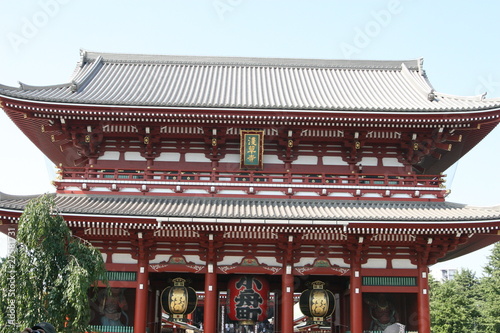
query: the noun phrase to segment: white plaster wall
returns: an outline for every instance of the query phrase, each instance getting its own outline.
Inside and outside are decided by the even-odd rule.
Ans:
[[[235,263],[241,263],[241,262],[244,257],[245,256],[225,256],[223,260],[222,261],[217,263],[218,266],[231,265],[232,265]]]
[[[360,163],[361,164],[364,166],[377,166],[378,164],[378,158],[374,157],[363,157]]]
[[[187,153],[186,152],[185,157],[186,162],[207,162],[211,160],[207,159],[204,153]]]
[[[417,269],[417,265],[412,264],[410,260],[411,259],[392,259],[392,265],[394,269]]]
[[[344,166],[348,165],[348,163],[342,160],[343,159],[339,156],[324,156],[323,159],[323,164],[325,165]]]
[[[91,193],[92,191],[97,192],[95,191],[104,192],[110,192],[112,191],[108,188],[104,187],[94,187],[91,189]],[[69,188],[65,189],[68,190],[69,190]]]
[[[298,196],[316,196],[314,197],[321,196],[318,193],[314,192],[296,192],[295,195]]]
[[[220,163],[240,163],[240,155],[238,154],[226,154],[223,159],[220,160]]]
[[[116,151],[105,151],[103,155],[99,157],[99,160],[119,160],[120,154],[120,152]]]
[[[202,261],[198,255],[184,255],[184,257],[186,260],[186,262],[191,262],[198,265],[205,265],[205,261]]]
[[[283,164],[283,161],[279,160],[278,156],[274,155],[268,155],[264,154],[263,159],[263,163],[266,164]]]
[[[318,163],[318,157],[316,156],[306,156],[302,155],[304,156],[300,156],[292,163],[295,165],[299,164],[306,165],[317,165]]]
[[[112,263],[125,264],[137,264],[137,260],[132,258],[131,254],[126,253],[126,254],[119,253],[115,253],[113,254],[112,255]]]
[[[140,152],[125,152],[124,156],[125,160],[130,161],[146,161],[146,159],[145,158],[141,156]]]
[[[221,194],[238,195],[246,195],[247,193],[245,191],[241,190],[221,190],[217,193]]]
[[[368,259],[367,263],[362,265],[362,268],[380,268],[385,269],[387,264],[387,260],[385,259],[381,259],[371,258],[373,259]]]
[[[383,157],[382,160],[383,166],[388,167],[403,167],[404,165],[398,161],[398,159],[394,157]]]
[[[312,265],[315,259],[314,257],[302,257],[298,263],[294,264],[295,267],[302,267],[308,265]]]
[[[168,152],[163,152],[154,160],[157,161],[176,162],[180,161],[180,153]]]
[[[151,264],[157,264],[163,262],[168,262],[169,258],[170,260],[171,255],[156,255],[154,259],[149,262]]]
[[[350,266],[344,262],[344,260],[340,258],[330,258],[329,260],[331,265],[334,266],[338,266],[344,268],[350,268]]]
[[[256,195],[268,195],[283,196],[286,194],[280,191],[257,191]]]
[[[264,264],[268,265],[266,266],[278,267],[282,268],[282,264],[277,262],[276,258],[264,257],[256,257],[259,263]]]

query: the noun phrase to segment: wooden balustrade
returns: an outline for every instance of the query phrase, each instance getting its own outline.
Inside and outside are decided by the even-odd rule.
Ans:
[[[125,188],[135,188],[139,191],[145,192],[155,189],[169,188],[177,194],[187,189],[206,189],[207,193],[214,194],[223,190],[242,190],[249,194],[254,194],[258,191],[283,191],[287,196],[296,193],[313,192],[318,195],[329,195],[332,191],[349,193],[354,196],[361,196],[360,191],[378,193],[382,196],[389,197],[397,193],[409,193],[415,198],[432,191],[437,198],[443,198],[445,194],[443,175],[417,175],[349,173],[344,174],[340,173],[319,172],[309,173],[290,172],[236,171],[199,170],[129,169],[105,169],[85,167],[70,167],[59,169],[60,178],[54,182],[59,191],[63,191],[69,187],[87,190],[98,187],[106,187],[113,191],[119,191]]]

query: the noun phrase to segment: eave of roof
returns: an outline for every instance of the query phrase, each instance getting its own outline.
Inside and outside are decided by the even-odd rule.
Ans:
[[[334,221],[338,224],[382,222],[391,224],[406,223],[428,224],[433,223],[445,225],[481,222],[496,222],[500,228],[500,206],[492,207],[476,207],[447,202],[400,202],[321,200],[215,198],[205,197],[154,197],[87,195],[55,194],[56,205],[61,214],[71,216],[97,216],[106,217],[157,219],[166,221],[171,218],[175,220],[186,219],[193,221],[200,219],[228,220],[269,223],[276,221],[294,221],[298,223],[311,224]],[[7,211],[22,211],[32,196],[11,196],[0,193],[0,209]]]

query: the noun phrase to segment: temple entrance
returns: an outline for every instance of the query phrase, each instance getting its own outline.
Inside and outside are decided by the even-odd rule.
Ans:
[[[260,332],[264,333],[281,332],[281,314],[283,310],[281,301],[282,285],[282,275],[246,274],[217,274],[217,288],[218,294],[217,307],[209,311],[217,320],[217,332],[234,333]],[[162,272],[149,274],[150,280],[148,318],[150,332],[202,332],[205,312],[204,295],[204,274]],[[294,289],[293,324],[297,331],[345,332],[349,315],[348,302],[344,303],[344,296],[347,292],[349,285],[349,276],[302,275],[294,277]],[[180,318],[175,318],[161,309],[161,294],[177,277],[186,280],[186,285],[196,290],[197,298],[197,306],[193,312]],[[302,313],[300,303],[301,293],[311,288],[313,284],[319,281],[325,284],[325,289],[331,291],[335,308],[332,315],[324,318],[324,322],[316,322]],[[263,283],[267,284],[266,296],[257,294],[252,288],[257,289]],[[258,313],[260,316],[246,318],[238,317],[251,312]],[[240,290],[239,296],[231,295],[236,285]],[[244,308],[252,304],[257,306],[254,308]]]

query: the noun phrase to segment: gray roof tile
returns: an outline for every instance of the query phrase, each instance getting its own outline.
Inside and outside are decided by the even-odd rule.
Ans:
[[[458,221],[488,221],[500,219],[500,206],[492,207],[476,207],[447,202],[399,202],[319,200],[273,199],[243,199],[199,197],[194,198],[182,197],[155,197],[80,195],[55,194],[57,207],[63,214],[106,215],[129,217],[147,217],[158,218],[165,217],[252,219],[287,220],[328,220],[351,221],[407,221],[411,222]],[[33,196],[14,196],[0,193],[0,210],[22,210]]]
[[[455,96],[438,93],[434,91],[421,67],[421,60],[403,61],[376,61],[250,58],[161,56],[93,53],[84,51],[71,82],[54,86],[36,87],[23,84],[18,88],[0,86],[0,95],[32,100],[52,102],[88,104],[169,107],[322,110],[428,111],[451,111],[485,109],[500,107],[500,100],[486,99],[482,96],[470,97]],[[430,102],[428,97],[432,91],[436,98]]]

